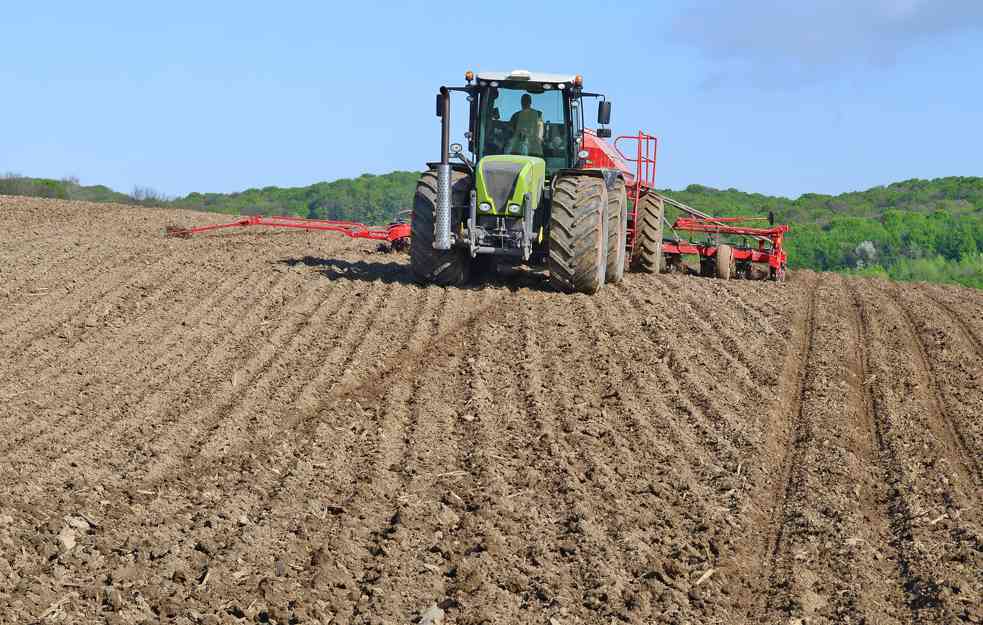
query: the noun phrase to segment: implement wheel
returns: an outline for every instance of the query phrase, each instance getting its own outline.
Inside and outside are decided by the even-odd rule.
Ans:
[[[453,286],[465,284],[469,280],[471,259],[466,249],[459,247],[453,247],[449,250],[437,250],[433,248],[435,215],[437,191],[437,172],[432,170],[421,175],[417,184],[412,214],[410,248],[411,268],[415,277],[422,282],[429,282],[443,286]],[[452,171],[452,228],[457,228],[461,222],[462,211],[468,204],[472,181],[469,175],[456,171]]]
[[[606,217],[608,199],[604,181],[600,178],[584,175],[564,175],[556,181],[551,205],[549,231],[549,271],[551,283],[560,290],[566,292],[595,293],[604,285],[607,261],[608,221]]]
[[[735,261],[733,248],[729,245],[718,245],[716,254],[715,273],[717,278],[727,280],[733,278],[735,274]]]
[[[632,262],[634,270],[646,273],[661,273],[663,266],[663,257],[662,248],[664,203],[654,192],[649,192],[640,198],[636,210],[636,239]]]
[[[624,180],[619,178],[611,189],[608,189],[607,216],[608,223],[606,277],[607,283],[618,283],[622,281],[626,262],[626,254],[628,207],[628,200]]]

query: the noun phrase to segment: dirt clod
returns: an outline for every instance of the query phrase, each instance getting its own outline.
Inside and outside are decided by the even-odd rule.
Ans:
[[[422,614],[419,621],[419,625],[443,625],[445,612],[438,605],[433,605],[425,611]]]
[[[63,551],[70,551],[76,546],[76,532],[67,526],[59,532],[58,537],[59,544],[60,544]]]

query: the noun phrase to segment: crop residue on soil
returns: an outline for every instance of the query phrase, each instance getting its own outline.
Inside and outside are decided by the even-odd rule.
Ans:
[[[164,225],[217,222],[222,216],[0,197],[0,542],[0,623],[646,623],[983,623],[983,366],[983,295],[975,291],[798,272],[787,285],[634,274],[595,297],[559,295],[529,274],[463,290],[414,285],[404,255],[376,253],[368,243],[315,232],[239,231],[180,240],[163,238]]]

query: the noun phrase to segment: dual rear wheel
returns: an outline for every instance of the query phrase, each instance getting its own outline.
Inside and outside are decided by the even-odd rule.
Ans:
[[[585,175],[564,175],[557,179],[554,186],[550,211],[549,236],[549,275],[551,283],[558,289],[565,292],[595,293],[604,285],[607,269],[609,228],[608,209],[609,200],[607,188],[602,178]]]
[[[608,193],[607,213],[608,225],[608,237],[606,275],[606,282],[615,284],[620,283],[623,279],[626,264],[627,248],[628,199],[624,179],[618,178]]]
[[[645,273],[660,273],[663,268],[664,261],[662,249],[663,231],[664,203],[657,194],[650,192],[639,198],[636,214],[635,228],[636,232],[633,260],[633,269]]]
[[[624,180],[619,178],[609,187],[603,177],[589,175],[565,175],[557,180],[552,198],[549,233],[549,266],[550,280],[555,287],[564,292],[596,293],[605,283],[618,283],[623,280],[627,258],[628,201]]]

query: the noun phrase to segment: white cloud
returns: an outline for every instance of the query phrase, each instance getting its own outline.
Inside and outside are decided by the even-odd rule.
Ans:
[[[920,43],[939,40],[958,33],[983,29],[983,0],[951,0],[943,2],[928,0],[816,0],[799,2],[767,0],[758,2],[704,2],[680,14],[672,26],[670,37],[674,42],[698,48],[719,69],[706,79],[707,87],[736,80],[771,86],[784,86],[820,80],[853,67],[894,65],[903,52]]]

